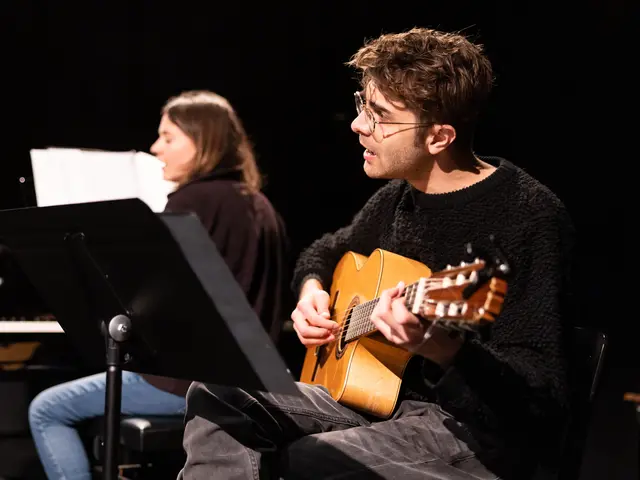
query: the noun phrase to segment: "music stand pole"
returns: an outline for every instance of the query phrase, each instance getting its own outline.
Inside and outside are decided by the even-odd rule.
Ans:
[[[101,332],[105,339],[106,367],[106,390],[105,394],[103,476],[105,480],[118,480],[118,454],[120,438],[120,427],[123,353],[122,348],[130,337],[132,329],[131,316],[119,313],[110,318],[108,325],[104,320],[100,326]],[[108,312],[127,312],[126,308],[110,283],[108,277],[101,269],[88,248],[83,233],[74,233],[66,236],[65,241],[72,255],[83,273],[87,285],[100,305],[103,318],[109,318]]]
[[[124,315],[118,315],[109,321],[109,325],[106,329],[103,322],[103,333],[106,337],[106,364],[107,368],[106,375],[105,420],[104,471],[104,477],[108,480],[117,480],[118,476],[118,467],[117,469],[119,444],[122,382],[122,356],[120,344],[126,342],[130,335],[131,329],[131,319]]]

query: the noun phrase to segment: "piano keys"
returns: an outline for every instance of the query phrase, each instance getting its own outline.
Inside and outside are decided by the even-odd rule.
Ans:
[[[24,317],[6,317],[0,316],[0,343],[2,340],[2,334],[17,334],[21,333],[28,334],[64,334],[64,331],[58,322],[52,317],[47,316],[37,317],[28,319]]]

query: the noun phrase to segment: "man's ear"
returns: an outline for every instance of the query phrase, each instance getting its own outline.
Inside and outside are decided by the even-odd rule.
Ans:
[[[452,144],[456,137],[456,131],[453,126],[446,124],[443,125],[438,124],[431,126],[425,140],[425,147],[432,156],[442,152]]]

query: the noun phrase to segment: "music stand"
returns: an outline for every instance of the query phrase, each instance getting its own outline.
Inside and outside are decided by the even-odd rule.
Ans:
[[[107,382],[105,413],[105,479],[117,479],[122,369],[137,372],[295,395],[300,395],[293,378],[235,279],[196,215],[154,213],[139,198],[59,206],[26,208],[0,211],[0,243],[4,243],[39,293],[89,367],[104,368],[106,354]]]

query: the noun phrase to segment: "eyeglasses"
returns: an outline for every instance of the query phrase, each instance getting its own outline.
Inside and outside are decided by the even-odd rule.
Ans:
[[[366,105],[366,103],[362,96],[360,92],[355,92],[354,94],[357,113],[359,115],[364,111],[367,122],[371,133],[374,133],[376,124],[398,124],[403,125],[426,126],[432,125],[427,123],[405,122],[395,122],[377,121],[374,116],[372,112]]]

